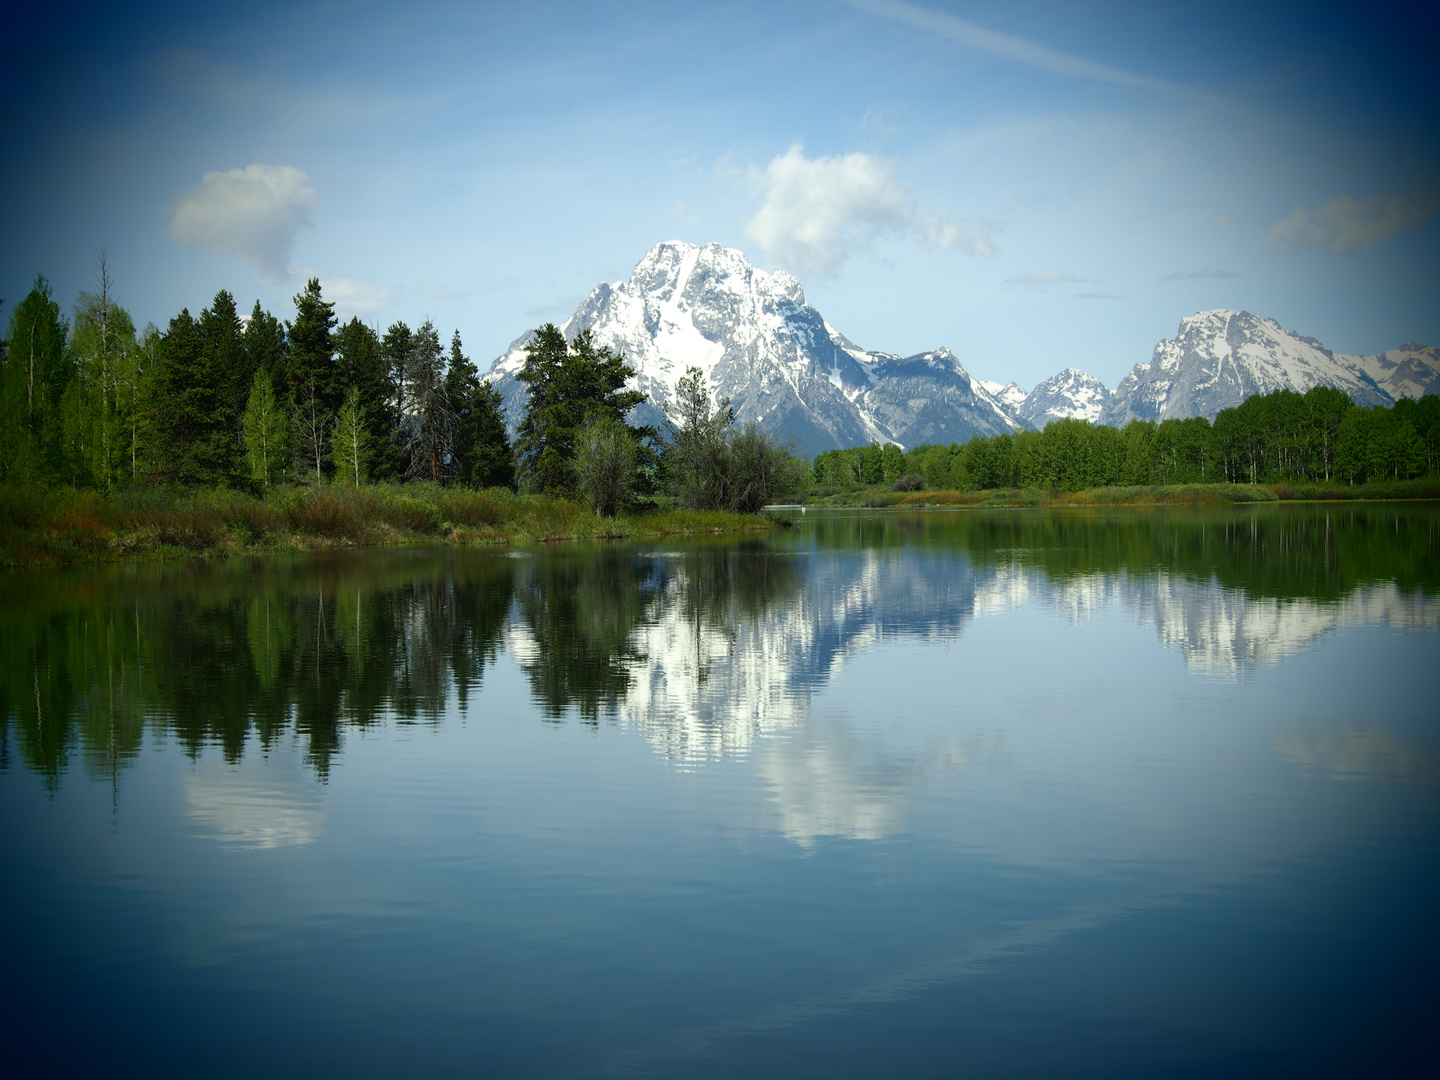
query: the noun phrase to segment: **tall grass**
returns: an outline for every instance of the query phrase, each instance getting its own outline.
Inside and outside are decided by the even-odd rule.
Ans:
[[[757,530],[773,527],[764,519],[731,513],[657,509],[601,520],[578,502],[517,494],[505,489],[469,490],[425,484],[280,489],[263,498],[229,490],[132,489],[108,496],[68,489],[0,488],[0,563],[43,564],[125,558],[171,558],[327,548],[451,544],[518,544],[582,538],[636,537]]]

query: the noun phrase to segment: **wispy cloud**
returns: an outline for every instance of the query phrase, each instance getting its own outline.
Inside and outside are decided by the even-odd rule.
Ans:
[[[1164,276],[1161,280],[1169,282],[1192,281],[1211,279],[1228,279],[1237,278],[1244,276],[1238,272],[1222,269],[1204,269],[1185,271],[1176,271]]]
[[[385,283],[374,284],[341,277],[329,277],[321,275],[323,293],[327,300],[334,303],[338,316],[363,316],[376,313],[392,306],[398,296],[398,290]]]
[[[172,217],[171,234],[189,247],[217,254],[237,255],[249,262],[259,280],[266,283],[282,282],[287,276],[287,263],[299,230],[310,223],[310,212],[320,201],[305,172],[290,166],[254,164],[242,168],[204,173],[200,183],[176,196],[165,210]]]
[[[1026,38],[990,30],[953,15],[894,0],[841,0],[852,8],[908,25],[972,48],[1035,68],[1060,74],[1153,90],[1168,94],[1189,97],[1202,97],[1202,92],[1162,79],[1139,75],[1099,62],[1065,53]]]
[[[1440,209],[1440,172],[1431,171],[1420,175],[1413,183],[1397,191],[1373,193],[1359,200],[1346,196],[1332,198],[1314,209],[1296,207],[1288,217],[1276,223],[1264,240],[1266,248],[1279,255],[1288,256],[1303,248],[1312,248],[1336,254],[1344,254],[1361,248],[1370,249],[1402,231],[1418,231],[1426,226]]]
[[[928,247],[959,248],[984,257],[994,253],[994,243],[985,228],[973,234],[969,221],[938,215],[922,218],[906,186],[896,177],[893,162],[864,152],[812,159],[806,158],[801,145],[796,143],[762,170],[751,171],[764,193],[764,202],[747,226],[746,233],[760,243],[770,259],[798,274],[832,275],[845,260],[885,236],[910,235]]]
[[[1092,300],[1110,300],[1121,299],[1118,294],[1106,292],[1082,292],[1073,294],[1073,298],[1077,299]]]

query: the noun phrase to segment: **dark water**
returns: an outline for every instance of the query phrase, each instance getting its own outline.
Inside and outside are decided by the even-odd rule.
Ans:
[[[1425,1076],[1440,1063],[1433,1027],[1440,998],[1440,511],[1392,505],[1199,511],[805,514],[799,527],[761,539],[513,553],[399,552],[204,565],[114,567],[0,578],[0,885],[6,1061],[29,1074],[648,1076]]]

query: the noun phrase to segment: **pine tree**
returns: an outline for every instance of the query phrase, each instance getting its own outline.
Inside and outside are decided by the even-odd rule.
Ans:
[[[295,296],[296,319],[286,327],[289,349],[288,380],[292,395],[298,397],[304,388],[312,387],[324,411],[331,412],[337,407],[344,392],[344,384],[335,358],[332,332],[336,324],[333,305],[323,300],[318,278],[311,278],[303,291]]]
[[[198,323],[186,309],[172,319],[160,342],[159,357],[160,368],[155,416],[159,473],[171,481],[184,484],[211,485],[227,482],[237,474],[238,452],[235,435],[237,425],[229,398],[228,373],[216,365],[224,361],[227,315],[233,319],[233,300],[226,306],[227,293],[217,296],[218,315],[206,309]]]
[[[455,415],[447,394],[444,376],[444,357],[434,325],[427,319],[416,333],[406,368],[404,387],[404,413],[405,449],[408,459],[406,478],[440,482],[448,478],[451,464],[450,455],[453,444]]]
[[[573,470],[577,433],[591,420],[608,417],[624,425],[627,413],[647,397],[643,392],[623,389],[635,372],[624,359],[607,348],[596,346],[589,330],[583,332],[568,346],[560,329],[549,323],[537,330],[527,349],[526,364],[517,377],[528,386],[527,410],[517,436],[517,456],[526,486],[535,490],[569,495],[575,491]],[[653,428],[625,426],[636,442],[656,437]],[[647,455],[642,446],[641,461]]]
[[[503,414],[503,400],[499,392],[481,379],[475,365],[464,355],[458,330],[453,334],[445,384],[447,397],[455,413],[455,431],[451,455],[455,481],[474,487],[513,487],[514,479],[513,457]]]
[[[358,389],[361,403],[361,419],[366,431],[371,452],[371,474],[375,477],[390,477],[397,474],[394,458],[394,438],[397,427],[397,409],[394,384],[381,340],[375,329],[353,318],[334,335],[337,360],[345,386]]]
[[[74,373],[66,348],[67,324],[61,316],[59,305],[52,299],[50,285],[42,275],[37,277],[31,291],[15,308],[10,319],[6,357],[0,368],[0,479],[14,484],[61,478],[61,400]]]
[[[254,373],[262,368],[269,373],[277,401],[283,409],[288,403],[289,383],[288,378],[289,350],[284,323],[263,308],[257,299],[244,331],[245,367],[252,382]],[[251,386],[247,383],[244,389],[244,400],[248,401]]]

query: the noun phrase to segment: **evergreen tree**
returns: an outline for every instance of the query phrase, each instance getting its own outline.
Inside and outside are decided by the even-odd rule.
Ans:
[[[213,484],[225,470],[229,434],[222,385],[204,366],[205,356],[197,324],[186,308],[170,322],[160,341],[157,404],[154,414],[161,453],[158,461],[160,474],[171,481],[186,484]]]
[[[331,442],[331,455],[336,483],[343,486],[361,486],[368,481],[371,452],[371,439],[361,402],[361,390],[352,385],[347,392],[337,415]]]
[[[289,449],[288,444],[289,427],[285,409],[275,394],[272,377],[267,369],[261,368],[255,372],[243,417],[245,445],[250,478],[260,483],[267,490],[283,478]]]
[[[450,455],[454,442],[455,414],[446,392],[443,354],[435,328],[428,318],[415,335],[405,374],[404,391],[405,448],[408,459],[406,479],[423,479],[438,482],[448,479],[451,465]]]
[[[59,305],[52,299],[50,285],[42,275],[37,277],[31,291],[15,308],[10,319],[5,360],[0,367],[0,479],[13,484],[58,479],[62,473],[60,404],[73,372],[66,349],[67,324],[61,316]]]
[[[414,332],[401,320],[389,326],[380,343],[381,360],[387,385],[383,398],[389,429],[382,434],[376,433],[383,440],[376,445],[377,457],[374,474],[378,478],[398,477],[404,474],[407,463],[403,450],[406,437],[402,429],[404,380],[407,367],[415,342]]]
[[[577,433],[592,419],[609,417],[624,425],[637,442],[655,437],[654,429],[629,426],[624,419],[631,409],[646,398],[643,392],[623,389],[635,372],[624,359],[607,348],[597,347],[587,329],[568,347],[560,330],[551,323],[539,328],[527,349],[526,364],[518,376],[528,389],[527,409],[517,437],[517,454],[526,486],[536,490],[567,495],[575,492],[573,469]]]
[[[288,367],[289,351],[284,323],[262,307],[257,299],[244,331],[245,369],[249,374],[250,381],[243,389],[243,401],[248,402],[255,372],[263,369],[270,375],[277,402],[282,408],[287,405],[289,390]]]
[[[398,414],[394,383],[381,339],[374,329],[353,317],[334,334],[337,361],[344,386],[358,389],[361,403],[361,417],[371,450],[371,475],[376,478],[393,477],[398,472],[394,458],[394,441]]]
[[[334,305],[323,300],[318,278],[311,278],[303,291],[295,296],[296,319],[286,327],[289,350],[287,377],[292,397],[298,398],[313,392],[318,398],[320,408],[328,414],[337,408],[344,393],[344,385],[339,366],[336,361],[332,332],[336,324]]]
[[[734,412],[728,397],[713,405],[702,369],[690,367],[678,382],[674,399],[665,408],[672,435],[661,459],[666,489],[681,505],[690,508],[720,508],[728,506],[731,480],[727,435],[734,421]]]
[[[218,482],[240,475],[243,443],[242,418],[253,379],[244,338],[244,327],[239,317],[233,296],[227,290],[219,290],[209,307],[203,310],[196,328],[200,341],[203,369],[217,388],[217,406],[230,435],[222,460],[220,446],[216,446]]]
[[[503,414],[503,400],[500,393],[479,377],[478,369],[463,353],[458,329],[452,336],[450,355],[445,381],[446,396],[455,414],[454,438],[451,453],[455,481],[474,487],[514,487],[513,457]]]

